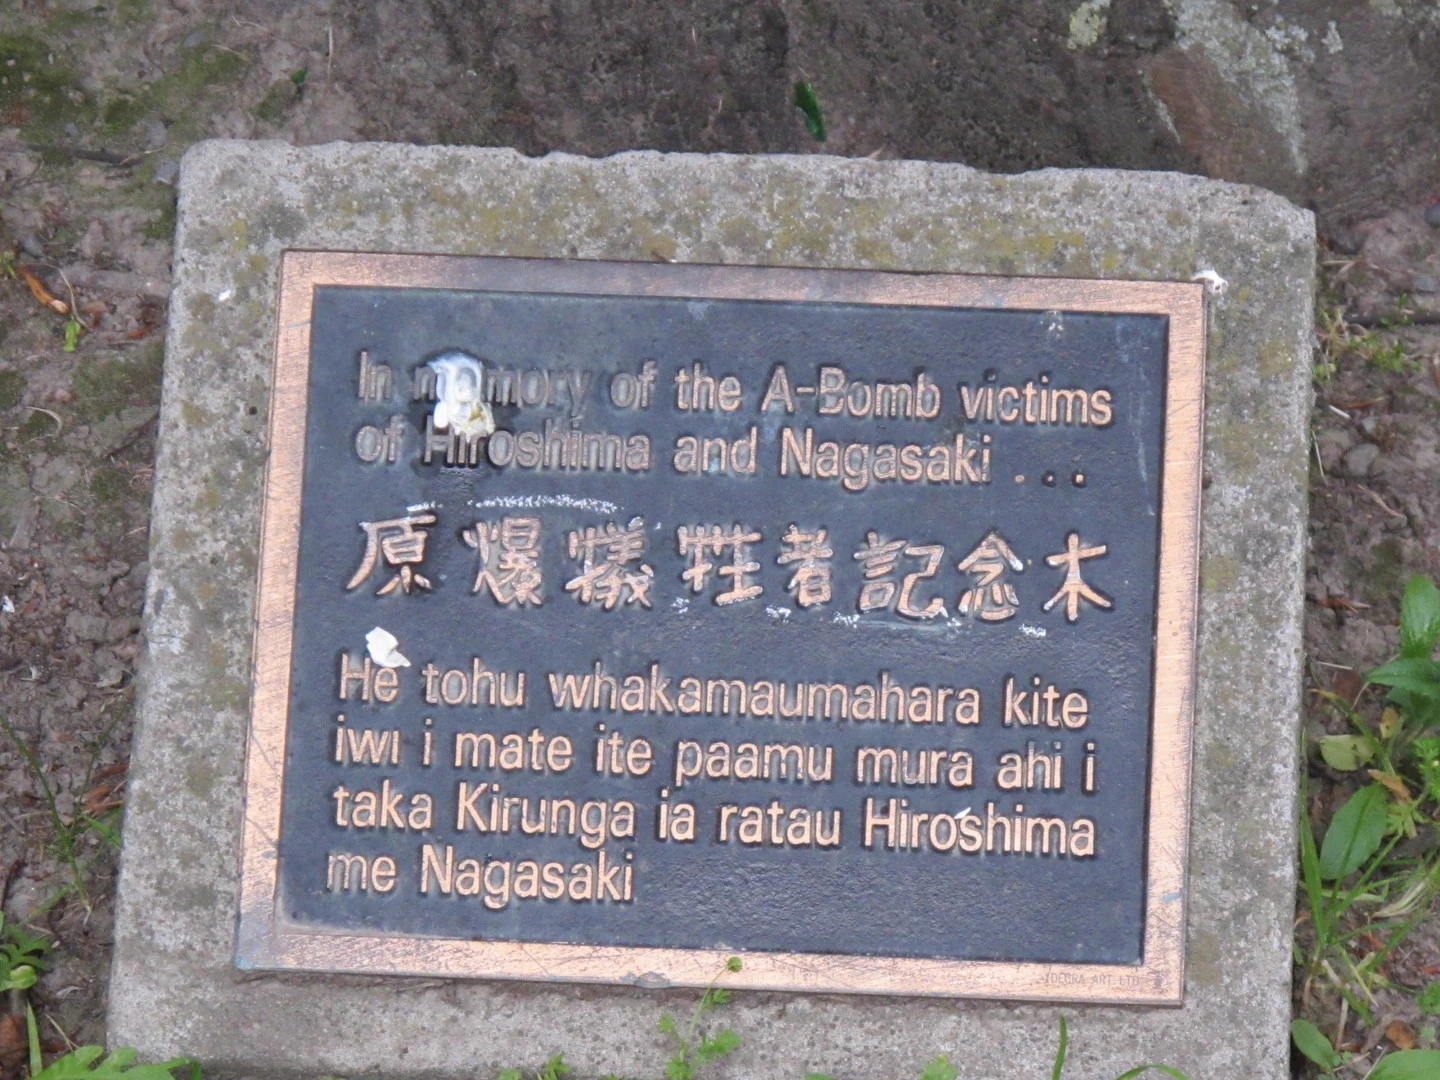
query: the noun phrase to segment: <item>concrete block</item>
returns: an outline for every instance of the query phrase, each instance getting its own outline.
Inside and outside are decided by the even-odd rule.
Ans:
[[[991,176],[952,164],[847,160],[815,156],[736,157],[629,153],[601,160],[439,147],[209,142],[184,158],[153,522],[145,661],[127,813],[111,998],[110,1039],[155,1058],[194,1054],[216,1075],[480,1077],[562,1053],[581,1075],[661,1076],[666,1048],[654,1029],[659,1013],[687,1011],[694,993],[636,988],[238,972],[233,957],[257,545],[279,257],[289,247],[1180,280],[1211,271],[1200,601],[1186,1003],[1175,1009],[746,993],[725,1014],[745,1043],[714,1074],[772,1080],[825,1071],[839,1078],[916,1075],[933,1054],[947,1053],[965,1080],[1047,1075],[1060,1013],[1070,1018],[1074,1075],[1114,1075],[1141,1062],[1164,1061],[1202,1080],[1280,1080],[1287,1075],[1306,468],[1314,233],[1311,215],[1267,192],[1180,175],[1086,170]]]

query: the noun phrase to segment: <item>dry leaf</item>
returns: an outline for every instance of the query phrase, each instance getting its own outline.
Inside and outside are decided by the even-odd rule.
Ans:
[[[50,293],[46,287],[37,276],[22,264],[17,264],[17,268],[32,294],[39,303],[63,315],[67,315],[71,312],[69,304]]]
[[[0,1015],[0,1076],[8,1076],[17,1075],[22,1064],[26,1061],[28,1054],[28,1043],[24,1017],[18,1014]]]
[[[1367,770],[1370,776],[1381,784],[1394,795],[1401,800],[1412,801],[1413,797],[1400,777],[1392,773],[1383,773],[1377,770]]]
[[[1412,1028],[1405,1022],[1401,1020],[1395,1020],[1388,1025],[1385,1032],[1387,1038],[1400,1050],[1410,1050],[1415,1048],[1417,1044],[1417,1037]]]
[[[1387,739],[1394,735],[1399,730],[1401,723],[1401,715],[1395,708],[1387,707],[1381,714],[1379,725],[1379,733],[1381,737]]]

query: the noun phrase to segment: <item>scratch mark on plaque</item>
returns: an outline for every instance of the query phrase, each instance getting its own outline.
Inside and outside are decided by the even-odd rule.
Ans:
[[[689,599],[684,597],[676,597],[672,604],[672,608],[679,613],[685,613],[689,607]]]
[[[1165,903],[1173,903],[1180,900],[1184,895],[1183,890],[1178,890],[1163,895],[1160,899]]]
[[[1064,318],[1064,312],[1057,310],[1051,310],[1044,313],[1047,321],[1046,328],[1047,333],[1053,335],[1059,335],[1063,333],[1065,329]]]
[[[704,321],[708,314],[709,306],[708,302],[696,300],[691,300],[686,303],[687,310],[691,317],[697,321]]]
[[[442,505],[436,502],[430,501],[407,506],[406,509],[407,514],[412,514],[439,509]]]
[[[860,623],[860,614],[846,615],[837,611],[833,616],[832,622],[852,628],[857,627]]]
[[[546,507],[557,507],[578,509],[601,514],[615,514],[619,509],[619,505],[606,500],[562,494],[556,495],[538,495],[496,496],[476,501],[470,501],[468,504],[476,508],[528,509]]]
[[[773,620],[779,620],[788,621],[793,609],[778,605],[768,605],[765,609],[765,613]]]
[[[1022,623],[1019,627],[1021,633],[1031,638],[1042,639],[1046,637],[1048,633],[1046,627]]]

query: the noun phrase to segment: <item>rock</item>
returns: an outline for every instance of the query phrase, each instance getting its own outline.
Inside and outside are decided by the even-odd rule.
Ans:
[[[166,156],[158,159],[154,167],[153,175],[155,182],[167,185],[173,185],[178,178],[180,163],[178,156]]]
[[[1315,440],[1323,468],[1330,474],[1339,471],[1344,454],[1356,444],[1358,438],[1349,426],[1336,428],[1326,428],[1316,433]]]
[[[1440,227],[1440,201],[1427,206],[1424,212],[1424,218],[1427,223],[1436,227]]]
[[[1365,442],[1354,447],[1345,453],[1343,460],[1345,472],[1354,479],[1363,479],[1367,477],[1381,453],[1380,447],[1373,443]]]

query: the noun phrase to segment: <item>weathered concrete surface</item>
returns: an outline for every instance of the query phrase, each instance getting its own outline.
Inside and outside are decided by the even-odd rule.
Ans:
[[[694,996],[633,989],[342,977],[242,975],[231,964],[264,431],[279,253],[296,247],[1142,278],[1181,278],[1214,269],[1229,285],[1211,304],[1187,995],[1183,1009],[1166,1010],[744,994],[725,1016],[746,1042],[717,1075],[778,1080],[821,1070],[841,1078],[914,1076],[932,1054],[948,1053],[966,1080],[1046,1076],[1060,1012],[1071,1018],[1074,1075],[1112,1075],[1143,1061],[1166,1061],[1200,1080],[1278,1080],[1287,1075],[1295,795],[1313,231],[1311,216],[1264,192],[1177,175],[1087,171],[993,177],[952,165],[807,157],[736,158],[635,153],[598,161],[558,155],[534,161],[509,151],[340,144],[309,148],[214,141],[185,157],[157,474],[146,664],[132,769],[111,1000],[111,1040],[151,1055],[195,1054],[217,1075],[478,1077],[561,1052],[584,1075],[660,1076],[664,1049],[654,1030],[659,1012],[686,1010]]]

